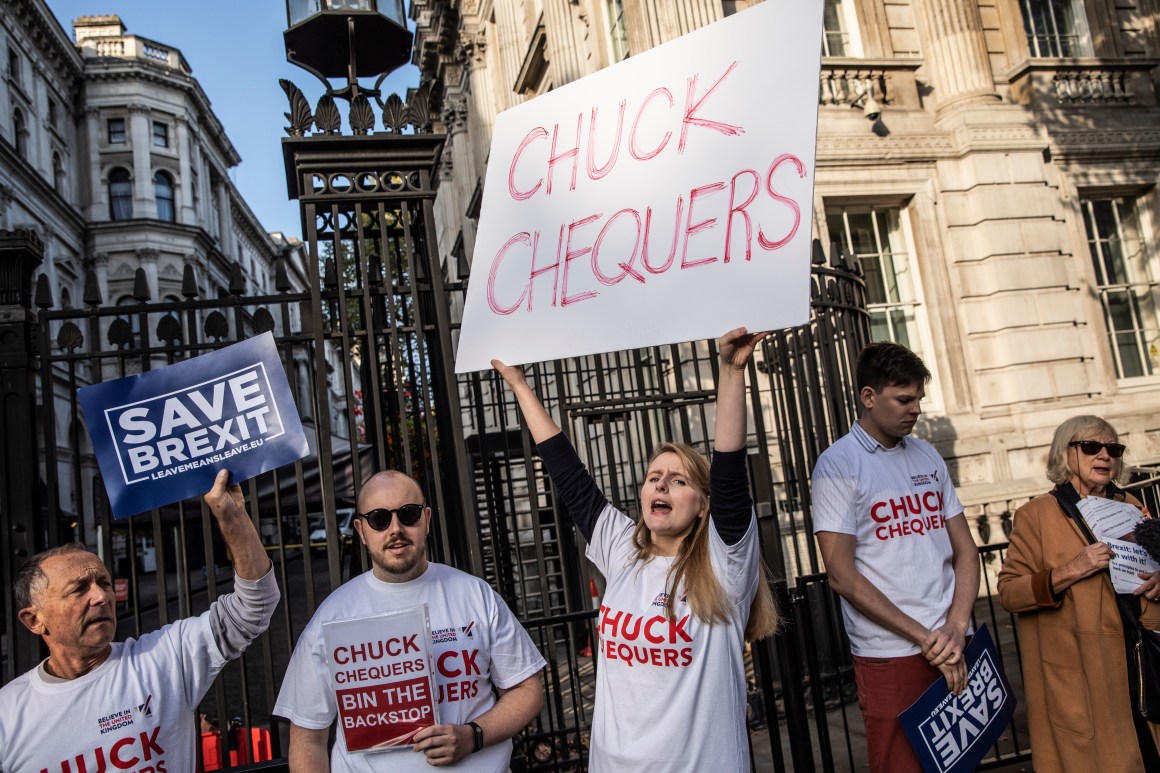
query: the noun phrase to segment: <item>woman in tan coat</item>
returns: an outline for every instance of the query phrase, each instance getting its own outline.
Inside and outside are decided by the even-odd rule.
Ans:
[[[1058,771],[1129,773],[1160,770],[1155,744],[1160,743],[1160,726],[1137,719],[1130,704],[1123,626],[1107,567],[1113,552],[1104,542],[1089,544],[1074,521],[1064,512],[1051,493],[1034,498],[1016,512],[1007,557],[998,579],[999,602],[1010,612],[1018,612],[1023,677],[1035,773]],[[1048,456],[1047,476],[1062,493],[1070,486],[1079,497],[1097,496],[1126,501],[1139,508],[1140,502],[1114,485],[1123,470],[1124,447],[1110,424],[1096,416],[1079,416],[1064,421],[1056,431]],[[1141,622],[1149,629],[1160,629],[1160,572],[1144,575],[1132,601],[1141,605]]]

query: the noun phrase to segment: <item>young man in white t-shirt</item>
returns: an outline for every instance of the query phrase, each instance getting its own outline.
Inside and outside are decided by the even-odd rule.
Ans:
[[[831,587],[841,596],[844,618],[855,661],[855,675],[865,724],[870,768],[875,773],[921,773],[921,767],[896,717],[941,675],[955,694],[965,689],[967,673],[963,653],[979,582],[978,554],[945,463],[931,445],[910,435],[917,420],[929,372],[919,357],[897,343],[881,342],[868,345],[859,355],[856,375],[862,414],[850,432],[821,454],[812,477],[813,525]]]
[[[291,721],[289,760],[291,773],[349,773],[380,770],[425,771],[434,765],[486,773],[508,771],[513,746],[510,739],[528,725],[543,705],[543,691],[539,675],[546,662],[502,599],[481,579],[426,559],[426,543],[432,514],[415,479],[390,470],[371,477],[360,490],[355,528],[370,554],[373,568],[334,591],[320,606],[297,642],[273,713]],[[374,752],[348,752],[342,731],[338,732],[332,753],[327,752],[329,730],[338,713],[322,629],[323,623],[357,618],[427,603],[432,632],[432,653],[436,666],[437,724],[419,731],[411,748]]]

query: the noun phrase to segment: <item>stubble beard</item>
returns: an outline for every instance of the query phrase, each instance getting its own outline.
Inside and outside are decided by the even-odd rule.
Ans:
[[[413,542],[404,555],[397,557],[388,554],[385,550],[371,554],[372,563],[385,575],[392,578],[400,578],[409,575],[420,563],[424,556],[424,549]]]

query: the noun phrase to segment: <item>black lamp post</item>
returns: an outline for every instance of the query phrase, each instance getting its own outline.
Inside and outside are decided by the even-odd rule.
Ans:
[[[406,27],[403,0],[286,0],[288,29],[283,33],[288,61],[310,72],[327,84],[328,94],[353,100],[361,92],[376,94],[382,79],[409,60],[413,37]],[[373,90],[360,89],[357,78],[380,76]],[[330,89],[328,78],[347,78],[347,84],[338,90]]]
[[[453,369],[451,303],[443,281],[434,214],[435,191],[445,136],[431,132],[431,83],[412,91],[406,104],[395,93],[383,98],[379,89],[387,75],[410,60],[413,37],[406,27],[403,0],[286,0],[288,27],[284,33],[287,60],[313,74],[326,88],[312,109],[302,91],[288,80],[279,81],[289,100],[287,136],[282,141],[289,195],[300,202],[310,281],[311,350],[317,374],[327,372],[327,351],[355,367],[330,376],[337,391],[345,394],[349,426],[354,427],[356,399],[365,425],[365,444],[351,458],[370,453],[376,469],[400,469],[418,477],[436,511],[450,516],[438,519],[431,546],[434,558],[482,573],[473,482],[460,449],[465,448],[457,383]],[[324,474],[320,481],[332,579],[339,576],[332,481]],[[330,426],[324,417],[318,422],[317,458],[322,470],[332,469]],[[316,416],[330,417],[328,389],[318,389]],[[336,99],[349,102],[346,135]],[[353,466],[355,489],[361,485],[361,463]],[[369,89],[358,81],[376,79]]]

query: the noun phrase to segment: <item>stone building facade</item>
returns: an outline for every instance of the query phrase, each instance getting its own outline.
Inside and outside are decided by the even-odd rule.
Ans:
[[[816,238],[856,252],[866,273],[874,337],[898,340],[924,355],[934,374],[918,434],[934,441],[949,462],[963,499],[986,541],[994,521],[1045,487],[1045,451],[1060,420],[1079,412],[1105,415],[1124,435],[1133,465],[1160,462],[1160,109],[1156,100],[1160,76],[1160,3],[1156,0],[825,0],[825,30],[819,96],[819,127],[812,227]],[[418,26],[414,59],[426,78],[442,83],[442,128],[448,135],[438,202],[440,247],[451,277],[468,274],[492,122],[506,108],[750,6],[745,0],[413,0],[410,11]]]
[[[144,269],[151,301],[181,301],[183,276],[190,266],[200,298],[227,296],[235,266],[240,268],[247,294],[275,293],[275,259],[287,257],[287,275],[296,289],[306,288],[305,250],[299,240],[266,232],[228,176],[241,160],[182,53],[175,48],[128,32],[118,16],[91,16],[75,19],[72,39],[42,0],[11,0],[0,7],[0,230],[34,233],[45,249],[38,273],[46,277],[54,308],[82,308],[96,301],[105,306],[132,304],[137,269]],[[57,383],[56,402],[58,458],[67,459],[70,438],[80,437],[84,470],[78,475],[62,470],[59,497],[62,516],[82,515],[86,522],[80,533],[92,538],[93,491],[96,463],[84,433],[70,426],[68,383]],[[96,285],[85,283],[90,271]]]

